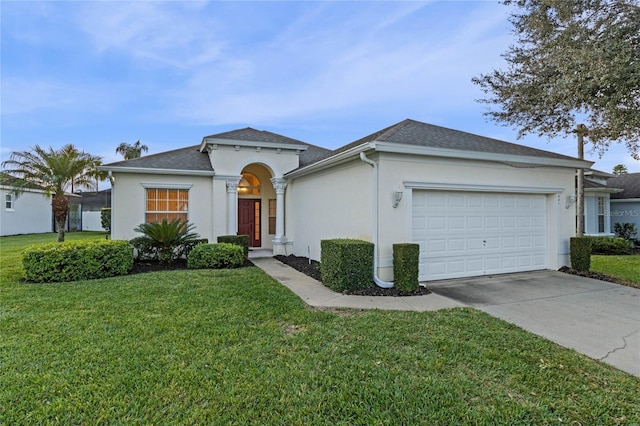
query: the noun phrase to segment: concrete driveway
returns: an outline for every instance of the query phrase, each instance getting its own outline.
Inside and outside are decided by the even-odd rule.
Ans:
[[[476,308],[593,358],[640,377],[640,290],[597,280],[570,275],[555,271],[537,271],[531,272],[429,282],[425,284],[434,293]]]

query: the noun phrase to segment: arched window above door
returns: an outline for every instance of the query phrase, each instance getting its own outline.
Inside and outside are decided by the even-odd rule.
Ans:
[[[238,193],[241,195],[260,195],[260,182],[258,178],[254,174],[247,172],[243,172],[240,181],[238,185]]]

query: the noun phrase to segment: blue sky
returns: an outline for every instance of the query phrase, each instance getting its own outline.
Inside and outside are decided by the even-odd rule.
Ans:
[[[11,2],[1,2],[1,160],[7,159],[10,152],[26,150],[36,144],[58,148],[69,142],[90,153],[102,156],[105,163],[122,160],[114,151],[118,143],[140,141],[149,146],[149,154],[198,144],[203,136],[248,126],[281,134],[327,148],[335,148],[408,118],[574,156],[576,143],[572,138],[549,141],[532,135],[517,141],[517,129],[504,127],[483,117],[484,106],[475,100],[484,96],[470,78],[505,66],[500,56],[513,41],[507,17],[509,8],[495,2],[438,1],[434,2],[225,2],[166,1],[162,2]],[[600,159],[596,152],[585,155],[601,170],[610,172],[615,164],[625,164],[631,172],[640,172],[640,162],[633,160],[623,147],[615,145]]]

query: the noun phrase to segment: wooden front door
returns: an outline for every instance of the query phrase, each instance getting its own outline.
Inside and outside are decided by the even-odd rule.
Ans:
[[[261,216],[261,199],[238,199],[238,235],[249,235],[249,247],[261,247],[261,224],[260,220]]]

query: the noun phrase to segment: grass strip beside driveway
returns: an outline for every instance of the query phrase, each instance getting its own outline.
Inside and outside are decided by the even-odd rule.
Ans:
[[[635,286],[640,288],[640,255],[613,256],[611,255],[593,255],[591,258],[591,270],[628,281],[637,285]]]
[[[478,311],[467,309],[422,313],[406,312],[308,309],[297,296],[255,267],[226,271],[169,271],[74,283],[24,284],[4,278],[0,288],[0,424],[77,424],[110,423],[143,424],[515,424],[633,424],[640,421],[639,379],[597,362]]]

